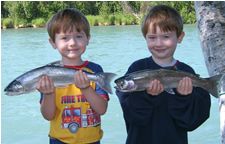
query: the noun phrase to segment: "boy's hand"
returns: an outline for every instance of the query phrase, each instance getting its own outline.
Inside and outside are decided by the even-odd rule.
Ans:
[[[89,87],[90,85],[90,81],[87,76],[84,72],[81,71],[83,70],[80,70],[76,72],[74,78],[76,87],[81,89],[85,89]]]
[[[186,77],[181,80],[180,81],[177,88],[177,92],[182,95],[186,95],[191,94],[193,90],[192,79],[188,77]]]
[[[55,90],[54,84],[51,78],[45,75],[46,76],[42,76],[37,84],[36,90],[37,88],[37,90],[45,95],[50,95],[54,93],[54,88]]]
[[[148,94],[155,96],[160,94],[160,93],[164,91],[164,87],[163,86],[159,80],[152,80],[154,81],[150,81],[150,84],[148,88],[146,89]]]

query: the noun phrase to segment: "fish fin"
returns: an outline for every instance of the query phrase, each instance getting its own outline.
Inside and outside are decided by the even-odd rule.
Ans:
[[[205,78],[209,80],[211,84],[210,87],[207,88],[207,89],[209,92],[210,93],[215,97],[218,98],[220,94],[219,95],[219,90],[218,90],[220,86],[220,79],[224,76],[222,74],[216,75],[209,78]]]
[[[170,88],[168,88],[164,90],[166,91],[166,92],[173,95],[175,94],[174,90]]]
[[[96,74],[98,75],[100,79],[97,81],[97,83],[102,89],[111,94],[112,94],[112,89],[110,84],[112,80],[112,79],[117,75],[113,73],[100,73]]]
[[[61,62],[62,61],[57,60],[59,61],[55,61],[47,64],[47,65],[52,66],[52,65],[55,66],[63,66]]]

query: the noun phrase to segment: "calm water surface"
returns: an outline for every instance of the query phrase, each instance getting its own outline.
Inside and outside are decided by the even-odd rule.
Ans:
[[[48,144],[48,138],[49,122],[44,119],[40,112],[40,106],[39,102],[40,96],[38,92],[31,93],[26,95],[17,96],[13,97],[5,96],[3,92],[3,88],[12,80],[23,73],[29,70],[46,64],[60,59],[60,56],[57,51],[52,48],[48,42],[48,36],[45,29],[11,29],[7,30],[1,30],[1,42],[2,64],[2,88],[1,94],[2,118],[1,122],[2,138],[2,144]],[[146,44],[140,30],[140,26],[111,26],[107,27],[91,27],[91,34],[92,36],[86,52],[82,58],[99,63],[103,67],[105,71],[117,73],[119,77],[124,74],[131,63],[136,60],[150,55],[147,49]],[[195,25],[185,25],[185,30],[186,34],[182,44],[178,45],[175,55],[176,58],[190,65],[203,77],[207,77],[208,75],[204,61],[203,55],[200,46],[197,30]],[[102,144],[125,144],[126,132],[122,114],[118,99],[115,94],[110,96],[109,106],[107,112],[102,118],[102,127],[104,131],[104,136],[102,140]],[[219,130],[219,123],[218,100],[212,97],[212,101],[211,114],[209,119],[195,131],[189,133],[189,144],[218,144],[220,139]]]

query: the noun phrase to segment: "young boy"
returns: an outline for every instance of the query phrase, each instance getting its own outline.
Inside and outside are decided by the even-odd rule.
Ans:
[[[101,124],[100,115],[103,115],[106,111],[109,98],[107,93],[94,83],[89,81],[86,74],[82,70],[93,73],[103,72],[102,67],[99,65],[89,61],[84,61],[81,56],[85,51],[90,39],[90,27],[88,22],[84,15],[75,9],[65,9],[55,14],[48,23],[47,28],[50,37],[49,40],[54,49],[58,50],[62,58],[60,64],[65,67],[72,68],[79,70],[74,77],[76,83],[65,87],[55,88],[51,78],[52,77],[44,76],[39,81],[37,88],[42,94],[41,103],[41,112],[44,118],[50,121],[50,131],[49,135],[50,139],[50,144],[62,144],[66,143],[71,144],[100,144],[100,140],[103,136],[103,132],[101,128]]]
[[[164,91],[164,86],[156,79],[149,82],[150,86],[145,91],[125,93],[117,92],[123,112],[128,136],[127,137],[126,144],[188,144],[187,136],[187,132],[195,129],[201,125],[209,116],[210,108],[210,96],[207,92],[200,88],[196,88],[192,86],[192,80],[185,76],[179,83],[178,87],[170,92]],[[135,61],[128,69],[127,74],[146,69],[158,69],[162,68],[167,69],[175,69],[181,71],[185,71],[194,74],[194,72],[192,68],[186,64],[175,59],[174,54],[177,44],[181,42],[184,36],[182,19],[178,12],[167,6],[160,5],[152,8],[144,19],[142,26],[142,32],[147,44],[149,50],[152,56]]]

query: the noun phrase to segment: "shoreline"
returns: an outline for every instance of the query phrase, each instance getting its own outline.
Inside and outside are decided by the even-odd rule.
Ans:
[[[27,26],[21,25],[17,26],[15,26],[9,27],[1,26],[1,28],[2,30],[7,29],[16,29],[31,28],[45,28],[45,26],[39,26],[31,25],[33,26],[29,25]],[[118,24],[112,24],[104,23],[100,23],[96,25],[89,25],[92,26],[123,26],[136,25],[140,25],[138,24],[124,24],[126,23]]]

